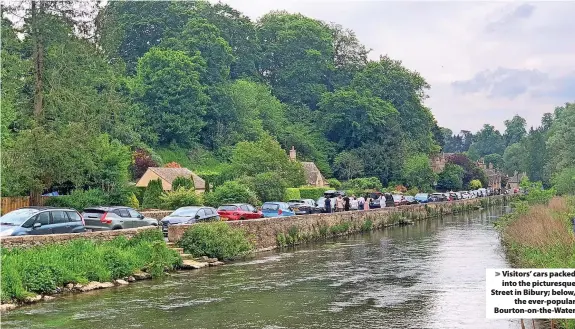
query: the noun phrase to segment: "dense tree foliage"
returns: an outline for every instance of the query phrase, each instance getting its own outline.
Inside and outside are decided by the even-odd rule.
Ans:
[[[299,161],[313,161],[328,179],[334,174],[341,179],[376,177],[383,186],[394,183],[424,188],[435,180],[423,159],[440,151],[466,153],[471,160],[455,163],[463,167],[462,186],[477,178],[485,185],[485,179],[471,163],[483,156],[507,172],[524,171],[533,179],[549,183],[556,174],[572,166],[572,104],[544,116],[541,127],[526,131],[525,120],[518,116],[506,121],[503,135],[489,124],[475,134],[465,130],[457,134],[438,126],[430,110],[424,104],[430,86],[420,74],[405,67],[401,61],[384,56],[369,61],[368,50],[352,31],[340,25],[281,11],[271,12],[254,21],[228,5],[197,1],[144,2],[90,1],[76,7],[73,2],[22,1],[2,9],[2,195],[20,195],[56,189],[63,185],[80,189],[99,187],[110,192],[143,174],[147,167],[173,161],[201,173],[216,186],[232,179],[247,183],[261,201],[282,198],[281,188],[305,184],[301,166],[287,157],[287,150],[294,146]]]

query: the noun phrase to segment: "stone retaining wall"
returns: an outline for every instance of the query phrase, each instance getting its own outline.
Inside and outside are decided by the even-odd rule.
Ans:
[[[104,231],[80,233],[59,234],[41,235],[30,235],[24,236],[4,237],[0,239],[0,244],[3,248],[30,247],[55,243],[61,243],[81,238],[94,240],[105,241],[111,240],[119,236],[124,236],[129,239],[131,238],[141,231],[150,230],[157,230],[160,228],[153,226],[144,227],[129,229]]]
[[[160,220],[167,216],[173,212],[173,210],[149,210],[145,211],[141,211],[140,213],[146,217],[154,218],[155,219]]]
[[[310,240],[326,236],[326,232],[330,233],[330,228],[345,223],[348,227],[345,234],[361,231],[364,224],[369,220],[373,229],[399,224],[405,221],[415,221],[478,208],[479,206],[485,207],[489,205],[507,203],[508,196],[494,196],[489,198],[483,198],[445,202],[414,205],[369,210],[365,211],[354,211],[326,214],[317,214],[238,221],[227,221],[230,225],[243,229],[255,243],[257,249],[268,249],[278,247],[278,235],[291,236],[301,240]],[[169,227],[168,238],[169,242],[179,242],[184,232],[195,223],[190,225],[177,225]]]

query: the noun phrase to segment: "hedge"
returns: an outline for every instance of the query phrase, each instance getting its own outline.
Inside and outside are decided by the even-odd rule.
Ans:
[[[329,190],[328,188],[320,187],[301,187],[300,189],[299,187],[300,197],[303,199],[311,199],[316,200],[321,197],[323,197],[325,191]]]
[[[286,188],[285,193],[284,200],[287,201],[297,199],[301,199],[300,190],[301,189],[295,188]]]

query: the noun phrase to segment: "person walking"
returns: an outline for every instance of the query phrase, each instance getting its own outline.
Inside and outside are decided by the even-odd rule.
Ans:
[[[385,208],[386,206],[386,198],[385,194],[382,194],[379,199],[380,207],[381,208]]]
[[[331,213],[332,211],[331,203],[331,199],[328,197],[327,197],[324,202],[325,206],[325,212],[327,213]]]
[[[349,211],[350,209],[350,198],[347,196],[345,196],[344,199],[344,211]]]
[[[340,212],[344,210],[344,201],[341,195],[339,195],[336,200],[335,202],[336,208],[336,212]]]
[[[363,208],[365,210],[369,210],[370,208],[371,198],[368,196],[367,196],[364,203]]]
[[[359,202],[356,198],[356,197],[352,195],[352,197],[350,201],[350,210],[358,210],[359,208]]]
[[[362,196],[361,196],[357,199],[358,203],[358,209],[362,209],[364,208],[365,198]]]

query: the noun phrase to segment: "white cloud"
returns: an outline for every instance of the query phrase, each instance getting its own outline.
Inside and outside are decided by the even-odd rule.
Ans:
[[[432,86],[427,102],[441,126],[445,126],[455,131],[463,129],[476,131],[485,123],[493,124],[500,129],[504,128],[502,121],[518,114],[526,118],[529,125],[538,125],[542,114],[548,112],[567,101],[575,101],[575,82],[575,20],[571,17],[575,9],[575,2],[539,2],[535,3],[501,2],[390,2],[380,1],[270,1],[230,0],[225,2],[255,20],[271,10],[284,10],[301,13],[312,18],[336,22],[355,31],[359,39],[369,48],[373,49],[372,58],[377,58],[381,54],[387,54],[392,58],[402,60],[405,66],[421,73]],[[456,81],[470,82],[482,72],[496,72],[498,69],[508,73],[535,71],[545,75],[556,85],[541,87],[539,79],[524,81],[519,77],[520,84],[497,90],[497,81],[486,81],[492,88],[479,88],[473,93],[464,93],[453,87]],[[501,82],[501,76],[485,74],[485,79],[492,78]],[[510,98],[505,91],[518,94]],[[520,87],[528,91],[518,93]],[[532,88],[530,82],[539,85]]]

